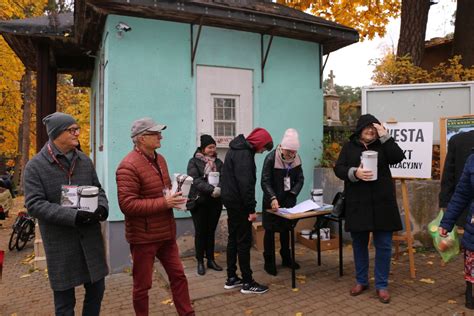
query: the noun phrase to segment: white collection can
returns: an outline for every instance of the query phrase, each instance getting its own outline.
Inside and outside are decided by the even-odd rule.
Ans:
[[[77,188],[78,202],[78,209],[83,211],[94,212],[96,210],[98,206],[98,202],[99,188],[95,186],[81,186]]]
[[[323,189],[313,189],[311,192],[311,199],[317,204],[321,207],[322,207],[324,202],[323,201]]]
[[[361,161],[363,169],[369,170],[373,172],[373,177],[368,181],[372,181],[377,180],[377,176],[378,156],[378,152],[374,151],[364,151],[363,153],[362,151]]]

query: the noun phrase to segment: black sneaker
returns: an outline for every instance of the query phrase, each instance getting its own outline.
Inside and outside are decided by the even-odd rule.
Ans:
[[[224,286],[225,289],[233,289],[239,287],[240,287],[243,285],[242,280],[238,277],[237,276],[235,277],[228,278]]]
[[[251,283],[244,283],[242,289],[241,288],[241,293],[246,294],[262,294],[268,291],[269,290],[267,286],[258,284],[256,281],[252,281]]]

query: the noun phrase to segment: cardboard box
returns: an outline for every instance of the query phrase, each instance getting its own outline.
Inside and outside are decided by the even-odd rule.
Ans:
[[[263,227],[262,222],[254,222],[252,225],[252,233],[253,245],[257,250],[262,251],[264,250],[263,242],[264,234],[265,231]]]
[[[262,222],[254,222],[252,225],[252,234],[253,246],[259,251],[264,251],[264,241],[263,243],[265,230],[263,227]],[[275,245],[276,249],[279,249],[279,233],[275,233]]]
[[[339,245],[339,236],[335,235],[331,235],[331,239],[329,240],[321,240],[321,251],[329,250],[334,249],[338,249]],[[304,238],[298,231],[297,236],[297,241],[301,244],[315,251],[317,251],[317,240],[312,240]]]

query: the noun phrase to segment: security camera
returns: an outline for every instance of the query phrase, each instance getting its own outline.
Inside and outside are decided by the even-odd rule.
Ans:
[[[123,22],[119,22],[116,26],[116,28],[118,31],[127,32],[132,30],[132,28],[127,24]]]

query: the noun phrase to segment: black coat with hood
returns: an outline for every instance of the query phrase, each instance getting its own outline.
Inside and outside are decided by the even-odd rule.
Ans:
[[[350,138],[349,142],[344,145],[342,149],[334,169],[336,176],[343,180],[346,197],[345,222],[345,229],[350,232],[381,231],[397,231],[402,229],[402,225],[396,198],[394,185],[389,167],[389,165],[399,163],[405,158],[402,150],[390,135],[378,139],[366,146],[359,141],[360,135],[364,127],[374,123],[381,124],[374,116],[367,114],[360,117],[357,124],[356,131]],[[362,151],[370,150],[378,152],[377,180],[373,181],[363,181],[356,178],[354,174],[361,162]]]
[[[222,202],[228,210],[243,211],[249,214],[255,213],[256,202],[255,197],[256,172],[255,157],[255,151],[252,146],[241,133],[230,142],[228,151],[225,158],[222,175],[220,182],[221,186],[221,194]]]
[[[456,186],[460,180],[467,158],[473,153],[474,141],[474,131],[471,131],[458,134],[451,137],[448,143],[448,150],[445,161],[441,182],[441,189],[439,195],[439,207],[443,208],[447,208],[449,202],[455,191]],[[456,225],[463,226],[466,224],[466,219],[469,208],[468,206],[456,222]]]
[[[193,157],[189,160],[187,168],[187,174],[193,178],[193,182],[188,196],[187,209],[193,211],[196,206],[204,206],[205,204],[214,207],[222,209],[222,204],[220,198],[213,198],[211,195],[214,190],[214,186],[208,183],[208,179],[204,172],[206,163],[202,160],[196,157],[196,153],[200,152],[198,147]],[[215,163],[217,172],[222,173],[223,162],[220,159],[216,158]]]
[[[280,207],[290,208],[296,205],[297,197],[301,190],[304,184],[304,178],[301,164],[288,170],[288,175],[290,179],[290,191],[284,191],[284,179],[287,175],[287,170],[275,168],[275,156],[278,151],[273,149],[266,157],[264,163],[262,172],[261,185],[264,194],[262,204],[264,209],[271,209],[271,199],[274,195],[279,203]],[[290,227],[289,221],[282,218],[263,211],[262,213],[263,219],[263,227],[267,230],[278,232],[288,231]]]

